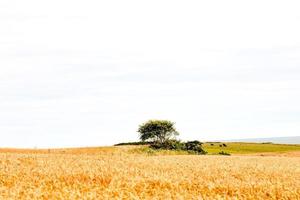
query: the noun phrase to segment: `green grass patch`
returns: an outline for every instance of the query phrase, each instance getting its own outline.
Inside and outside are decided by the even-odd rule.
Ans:
[[[208,155],[227,155],[244,154],[267,153],[282,153],[296,151],[300,151],[300,145],[272,144],[274,143],[253,143],[231,142],[227,143],[217,142],[209,142],[202,145],[203,149],[208,152]],[[128,153],[132,153],[150,155],[154,155],[152,156],[159,155],[195,155],[195,152],[190,152],[182,150],[172,150],[154,149],[146,145],[138,145],[128,150]]]
[[[228,143],[210,142],[202,145],[204,149],[204,150],[208,152],[208,154],[219,154],[219,152],[225,152],[231,154],[242,154],[261,153],[274,152],[283,153],[291,151],[300,151],[300,145],[290,145],[282,144],[262,143],[242,143],[236,142]]]

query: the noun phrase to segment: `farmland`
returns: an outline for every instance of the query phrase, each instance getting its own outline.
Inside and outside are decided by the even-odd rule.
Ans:
[[[255,198],[268,199],[300,199],[300,157],[249,156],[185,155],[165,155],[151,156],[141,153],[133,153],[134,147],[123,146],[123,147],[86,148],[72,149],[40,150],[4,149],[0,150],[0,199],[7,199],[203,199],[224,199],[228,198],[251,199]]]
[[[283,144],[263,143],[253,143],[231,142],[225,142],[227,143],[219,142],[207,142],[202,145],[205,151],[210,155],[216,155],[221,152],[225,152],[234,155],[274,155],[278,156],[283,155],[290,154],[290,152],[300,152],[300,145]],[[185,151],[180,151],[158,150],[154,151],[147,145],[133,145],[136,143],[127,143],[135,147],[129,151],[136,153],[141,153],[151,155],[175,155],[190,154]]]
[[[203,145],[206,151],[207,151],[211,154],[216,154],[221,151],[225,151],[231,154],[245,154],[266,153],[270,153],[275,152],[277,154],[289,152],[294,151],[300,151],[300,145],[289,145],[283,144],[263,143],[243,143],[239,142],[223,143],[208,142]],[[227,146],[223,146],[224,143]]]

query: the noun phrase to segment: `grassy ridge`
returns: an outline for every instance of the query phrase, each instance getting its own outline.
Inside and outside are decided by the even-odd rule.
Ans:
[[[235,143],[231,143],[225,143],[227,147],[222,146],[221,148],[220,145],[224,143],[208,143],[203,144],[204,149],[210,154],[217,154],[222,151],[232,154],[244,154],[259,153],[276,152],[281,153],[293,151],[300,151],[300,145],[290,145],[282,144],[262,143],[243,143],[239,142]]]
[[[213,142],[203,143],[203,149],[208,152],[209,155],[216,155],[221,152],[228,153],[232,155],[245,154],[268,153],[273,153],[277,154],[283,153],[300,151],[300,145],[275,144],[269,143],[249,143],[237,142],[225,143]],[[128,149],[126,150],[130,153],[134,153],[152,155],[188,155],[193,153],[185,151],[179,150],[156,150],[152,149],[147,145],[125,145]],[[223,146],[224,143],[227,146]]]

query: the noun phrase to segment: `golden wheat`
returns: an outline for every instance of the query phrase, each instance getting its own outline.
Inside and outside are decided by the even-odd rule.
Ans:
[[[281,157],[241,156],[199,156],[193,155],[151,156],[127,153],[126,148],[102,148],[33,151],[19,150],[1,150],[0,155],[0,199],[7,199],[300,199],[300,157]]]

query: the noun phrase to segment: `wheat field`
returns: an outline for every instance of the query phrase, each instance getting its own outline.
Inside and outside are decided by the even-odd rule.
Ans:
[[[207,156],[185,155],[152,156],[128,153],[127,147],[105,148],[68,149],[62,150],[16,150],[8,149],[0,151],[0,199],[300,199],[300,157],[248,156]]]

